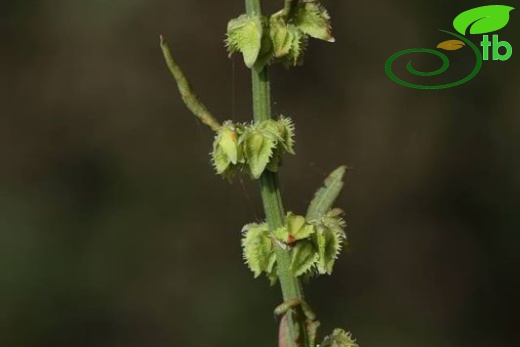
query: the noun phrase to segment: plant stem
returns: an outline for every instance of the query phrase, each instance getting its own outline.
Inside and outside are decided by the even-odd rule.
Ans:
[[[260,179],[261,195],[268,225],[271,232],[284,225],[285,221],[285,214],[278,182],[278,174],[265,170]],[[254,118],[256,122],[271,119],[271,98],[268,66],[261,68],[255,66],[252,70],[252,85]],[[290,267],[291,261],[290,251],[276,245],[275,248],[277,262],[278,274],[284,301],[292,299],[303,300],[303,293],[299,279],[293,275]],[[292,321],[292,314],[288,315],[289,329],[292,344],[296,345],[295,339],[300,336],[301,345],[305,347],[311,347],[307,336],[304,318],[301,309],[297,309],[297,317],[299,318],[297,322]],[[262,15],[260,0],[246,0],[246,10],[248,14]],[[297,328],[294,323],[298,324]]]
[[[213,131],[217,131],[220,127],[219,123],[198,97],[194,91],[190,83],[181,69],[173,57],[170,49],[163,36],[161,34],[160,39],[160,45],[168,67],[177,84],[178,89],[185,104],[189,110],[205,124],[209,126]]]

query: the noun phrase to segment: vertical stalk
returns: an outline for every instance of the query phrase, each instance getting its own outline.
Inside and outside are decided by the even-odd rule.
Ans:
[[[261,195],[268,225],[270,230],[273,231],[285,224],[285,214],[278,182],[278,174],[265,170],[260,179]],[[252,72],[252,85],[254,118],[257,123],[271,118],[271,98],[269,76],[269,71],[267,66],[261,68],[253,67]],[[291,260],[289,251],[276,245],[275,250],[278,269],[278,274],[284,301],[292,299],[303,300],[303,293],[299,279],[293,275],[290,268]],[[291,339],[291,346],[296,344],[295,339],[300,336],[299,342],[305,347],[311,347],[308,340],[304,317],[300,309],[296,309],[298,320],[294,322],[291,314],[287,315],[289,332]],[[245,0],[247,14],[262,15],[261,4],[260,0]]]

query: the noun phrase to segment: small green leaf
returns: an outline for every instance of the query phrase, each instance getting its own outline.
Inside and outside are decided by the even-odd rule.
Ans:
[[[275,148],[276,142],[268,136],[267,136],[261,131],[251,127],[244,135],[244,152],[248,162],[253,178],[258,179],[265,169],[272,155]]]
[[[326,337],[319,347],[360,347],[353,338],[350,332],[346,332],[342,329],[334,329],[332,335]]]
[[[308,1],[299,3],[295,11],[294,20],[295,25],[304,33],[312,37],[330,42],[334,42],[335,40],[331,33],[331,29],[330,16],[324,7],[317,1]]]
[[[499,30],[507,25],[510,17],[509,12],[515,8],[503,5],[487,5],[468,10],[461,13],[454,19],[453,24],[454,28],[463,35],[467,34],[466,31],[470,26],[470,34],[484,34]]]
[[[242,239],[243,255],[246,263],[254,274],[255,279],[263,272],[269,273],[273,270],[275,259],[274,249],[269,234],[269,230],[266,223],[259,224],[253,223],[243,227],[242,231],[244,235]]]
[[[318,254],[315,248],[311,242],[306,240],[301,240],[296,244],[292,250],[291,255],[291,269],[295,277],[297,277],[309,271],[316,263],[318,259]]]
[[[243,54],[244,60],[247,67],[252,68],[259,56],[261,50],[262,44],[263,29],[262,20],[260,16],[244,14],[232,20],[228,23],[227,34],[227,44],[230,55],[239,50]]]
[[[343,178],[346,172],[347,168],[346,166],[341,166],[335,170],[325,179],[324,186],[318,190],[310,204],[307,212],[306,219],[310,221],[318,219],[328,211],[339,195],[343,186]]]

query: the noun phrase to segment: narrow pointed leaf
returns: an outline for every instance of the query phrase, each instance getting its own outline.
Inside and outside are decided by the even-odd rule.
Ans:
[[[339,195],[343,186],[343,178],[346,172],[347,168],[346,166],[341,166],[333,171],[326,179],[323,187],[318,190],[310,204],[307,212],[306,219],[310,221],[318,219],[329,210],[330,210],[333,204]]]

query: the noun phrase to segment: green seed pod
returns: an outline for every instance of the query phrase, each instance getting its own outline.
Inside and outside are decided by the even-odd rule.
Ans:
[[[252,69],[259,56],[262,46],[263,26],[261,17],[254,15],[246,15],[244,14],[230,21],[227,28],[227,39],[226,41],[228,49],[230,55],[237,51],[242,52],[246,66]]]
[[[316,264],[318,260],[319,256],[312,242],[307,240],[302,240],[297,242],[291,252],[291,264],[290,266],[294,276],[300,276],[306,273],[311,271]]]
[[[255,278],[259,276],[262,272],[271,273],[273,270],[275,263],[275,255],[272,244],[268,227],[266,223],[259,224],[254,223],[244,226],[242,230],[243,234],[242,242],[243,252],[243,256],[246,262],[246,263],[254,274]]]
[[[251,174],[254,179],[258,179],[266,168],[276,148],[276,141],[263,131],[254,127],[253,127],[246,130],[243,137],[243,141],[244,151]]]
[[[288,55],[292,47],[292,43],[294,34],[293,31],[298,29],[293,25],[288,25],[280,16],[275,14],[271,17],[270,22],[270,37],[272,42],[273,48],[273,57],[279,59],[284,57]]]
[[[336,41],[332,35],[331,28],[330,17],[326,9],[317,1],[311,0],[313,1],[308,1],[302,2],[297,6],[294,17],[294,24],[304,33],[312,37],[330,42]]]
[[[213,144],[212,160],[217,173],[218,174],[234,174],[233,170],[234,166],[243,161],[243,157],[241,149],[238,144],[239,129],[236,128],[230,121],[224,123],[218,131]]]

